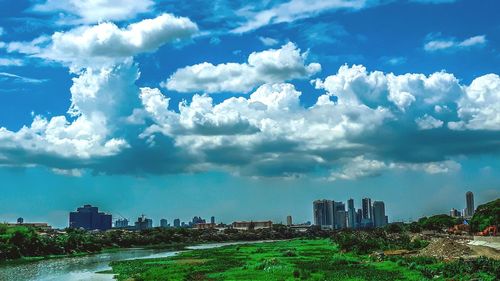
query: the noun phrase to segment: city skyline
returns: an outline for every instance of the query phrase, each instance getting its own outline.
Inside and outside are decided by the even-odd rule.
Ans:
[[[313,201],[313,209],[310,220],[299,221],[295,219],[293,215],[287,215],[285,219],[270,219],[274,223],[289,225],[300,225],[304,224],[324,226],[330,226],[335,229],[352,228],[361,228],[380,227],[393,222],[407,222],[416,221],[420,218],[438,214],[446,214],[446,212],[426,214],[419,217],[404,219],[390,219],[386,209],[384,201],[376,200],[372,202],[372,198],[364,197],[360,201],[357,209],[355,201],[352,197],[344,201],[338,201],[327,199],[317,199]],[[109,226],[101,227],[95,227],[95,229],[105,230],[111,227],[141,229],[156,227],[194,227],[197,223],[208,224],[230,224],[230,222],[243,221],[261,221],[268,218],[256,218],[244,219],[234,218],[227,221],[217,221],[215,216],[203,216],[196,215],[189,219],[184,220],[174,216],[168,220],[163,216],[159,218],[153,218],[141,213],[135,222],[133,218],[125,217],[119,212],[115,214],[104,212],[98,212],[98,206],[92,206],[92,204],[85,204],[77,208],[77,212],[73,211],[69,212],[69,225],[47,224],[59,228],[84,228],[91,231],[96,224],[92,215],[88,214],[81,218],[73,218],[81,210],[85,213],[95,213],[95,215],[109,217],[104,220],[109,221]],[[466,212],[467,206],[460,211],[454,208],[448,213],[452,217],[458,217],[471,218]],[[471,198],[475,198],[472,191],[465,192],[465,205],[468,206]],[[23,216],[16,218],[17,223],[43,223],[40,221],[25,221]],[[344,222],[339,224],[339,219],[336,214],[337,209],[344,211],[341,215]],[[321,214],[317,212],[317,202],[325,206]],[[369,208],[368,212],[371,216],[364,218],[365,208]],[[472,215],[476,209],[472,199]],[[102,223],[98,217],[97,226]],[[356,222],[352,225],[351,218]],[[319,220],[317,216],[325,218]],[[4,221],[4,222],[14,224],[13,222]],[[79,223],[71,223],[76,220]],[[297,217],[304,217],[303,214]],[[351,207],[353,211],[351,216]]]
[[[284,222],[289,214],[296,222],[312,221],[310,203],[319,198],[341,199],[348,208],[347,199],[383,198],[387,215],[398,221],[435,213],[449,213],[452,208],[463,211],[465,191],[474,191],[474,206],[500,197],[500,30],[497,12],[500,8],[498,0],[278,0],[244,1],[240,0],[194,1],[140,0],[128,1],[100,0],[0,0],[0,63],[0,221],[14,221],[19,217],[63,227],[67,213],[84,204],[96,205],[111,213],[120,213],[132,222],[142,213],[149,217],[188,220],[196,215],[214,216],[220,221],[263,219]]]

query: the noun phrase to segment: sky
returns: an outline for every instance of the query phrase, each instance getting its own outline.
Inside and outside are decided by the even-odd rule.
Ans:
[[[119,218],[134,219],[143,213],[158,223],[160,218],[189,220],[196,215],[228,223],[237,220],[271,220],[282,223],[289,214],[298,223],[312,220],[312,200],[325,198],[341,202],[353,197],[358,208],[363,197],[384,201],[390,221],[408,220],[465,207],[465,191],[474,191],[476,205],[500,198],[500,21],[497,15],[500,5],[497,0],[263,0],[259,1],[87,0],[0,0],[0,187],[0,221],[14,221],[17,217],[65,228],[69,212],[84,204],[95,205]]]

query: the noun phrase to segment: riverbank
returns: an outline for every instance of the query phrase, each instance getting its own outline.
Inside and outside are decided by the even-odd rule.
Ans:
[[[68,258],[90,256],[102,254],[111,253],[117,252],[123,250],[143,249],[150,250],[175,251],[183,250],[190,246],[198,245],[200,243],[171,243],[169,244],[161,243],[154,245],[139,246],[123,247],[113,247],[105,248],[100,251],[96,252],[81,252],[69,254],[57,255],[36,256],[30,257],[23,257],[16,259],[0,261],[0,267],[4,266],[8,266],[26,264],[47,260]]]
[[[354,252],[342,252],[337,245],[328,239],[295,239],[295,240],[272,242],[268,243],[235,245],[211,249],[202,249],[183,252],[171,257],[164,258],[118,261],[111,263],[112,270],[117,280],[142,280],[146,281],[161,280],[301,280],[377,280],[381,281],[406,280],[470,280],[476,278],[480,280],[496,280],[495,269],[499,265],[494,261],[482,258],[471,261],[460,260],[447,262],[438,259],[423,257],[379,257],[371,255],[358,254]]]

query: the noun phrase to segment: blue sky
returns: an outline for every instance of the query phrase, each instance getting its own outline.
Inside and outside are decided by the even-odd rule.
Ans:
[[[272,219],[278,222],[291,213],[298,221],[311,220],[311,201],[320,197],[344,201],[353,196],[358,207],[362,196],[385,201],[390,218],[397,220],[465,207],[464,191],[473,190],[479,204],[499,197],[500,109],[500,22],[495,13],[500,7],[499,1],[445,0],[386,1],[382,0],[288,1],[169,1],[135,0],[77,1],[14,1],[0,0],[0,42],[0,173],[1,177],[0,220],[12,221],[19,216],[64,227],[68,211],[88,202],[110,212],[133,218],[144,212],[155,220],[215,216],[226,222],[238,219]]]

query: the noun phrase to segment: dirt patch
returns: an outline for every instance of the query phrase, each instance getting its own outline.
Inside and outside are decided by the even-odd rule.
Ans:
[[[454,259],[467,256],[473,254],[472,250],[467,246],[448,238],[439,238],[431,240],[428,246],[418,252],[417,256],[428,256],[437,258],[442,259]]]
[[[176,263],[179,264],[185,264],[190,265],[203,264],[210,260],[206,259],[179,259],[181,260],[176,260]]]
[[[481,246],[469,245],[469,246],[473,251],[473,255],[478,256],[483,256],[494,259],[499,260],[500,260],[500,251],[497,250],[489,247]]]

